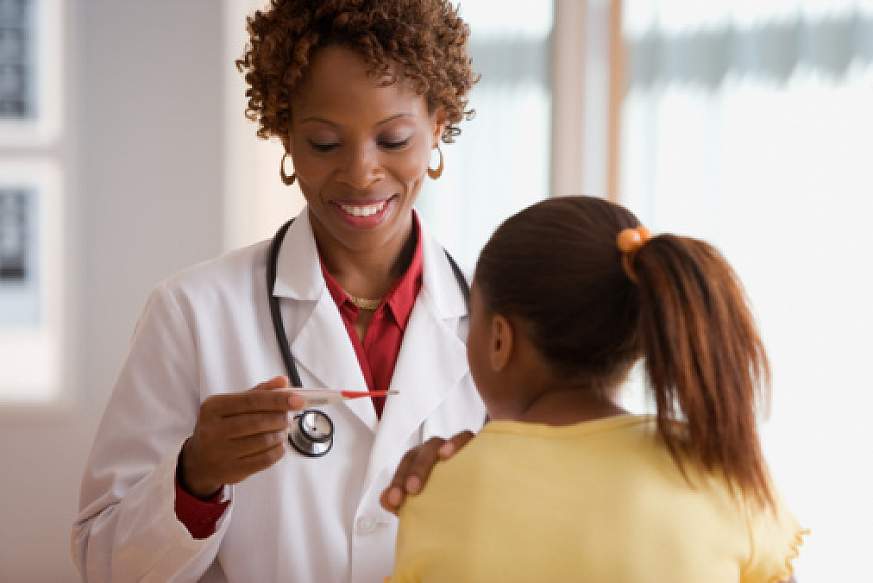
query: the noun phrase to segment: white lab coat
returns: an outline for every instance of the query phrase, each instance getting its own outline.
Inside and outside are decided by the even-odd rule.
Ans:
[[[174,473],[180,447],[193,430],[200,403],[211,394],[241,391],[285,371],[270,320],[265,279],[268,240],[193,268],[159,285],[152,293],[136,329],[128,355],[103,418],[83,479],[79,514],[72,533],[72,555],[85,581],[153,581],[379,583],[392,571],[397,519],[380,507],[378,499],[405,451],[427,438],[480,429],[486,412],[469,376],[465,350],[467,324],[465,300],[441,247],[422,230],[424,282],[409,319],[391,385],[401,393],[388,399],[381,421],[377,421],[371,401],[363,399],[325,408],[336,426],[334,448],[323,458],[311,459],[292,451],[272,467],[223,490],[230,503],[211,538],[195,541],[174,514]],[[337,307],[324,283],[307,211],[302,212],[290,228],[281,249],[274,292],[280,299],[285,326],[304,386],[366,389],[366,384]]]

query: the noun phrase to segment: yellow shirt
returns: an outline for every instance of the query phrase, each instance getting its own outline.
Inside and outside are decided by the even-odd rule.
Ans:
[[[505,421],[492,422],[454,458],[436,467],[423,493],[409,499],[401,511],[395,571],[390,583],[537,582],[642,583],[775,583],[791,577],[790,563],[803,532],[787,510],[764,511],[731,495],[722,480],[692,475],[696,488],[690,488],[657,435],[653,417],[627,415],[560,427]]]

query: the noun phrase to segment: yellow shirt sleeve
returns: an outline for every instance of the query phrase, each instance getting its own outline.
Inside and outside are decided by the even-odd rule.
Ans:
[[[747,513],[751,551],[748,562],[744,565],[740,583],[781,583],[789,580],[793,574],[793,561],[798,555],[803,539],[810,531],[801,527],[795,518],[784,506],[777,496],[775,509],[748,508]]]

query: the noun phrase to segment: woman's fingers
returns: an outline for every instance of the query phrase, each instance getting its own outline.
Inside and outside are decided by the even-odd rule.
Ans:
[[[400,488],[388,486],[380,495],[380,504],[385,510],[396,515],[402,503],[402,493]]]
[[[420,445],[410,450],[405,454],[397,468],[391,482],[391,487],[396,487],[401,489],[405,489],[404,485],[410,473],[410,469],[417,458],[419,452],[423,445]]]
[[[201,408],[201,416],[214,417],[229,417],[252,413],[287,412],[302,409],[305,404],[304,400],[289,388],[287,378],[283,376],[278,376],[255,386],[249,390],[237,393],[221,394],[211,396],[205,400]]]
[[[237,470],[240,475],[237,479],[231,479],[231,483],[236,483],[243,480],[250,475],[263,470],[273,465],[283,458],[286,452],[286,448],[283,441],[267,449],[239,459],[236,464]]]
[[[408,474],[402,483],[407,494],[415,494],[419,493],[429,477],[432,470],[438,460],[438,453],[440,449],[444,444],[446,440],[435,437],[430,439],[421,446],[408,469]]]
[[[446,460],[453,456],[458,451],[464,447],[475,435],[472,431],[465,431],[455,435],[449,439],[445,441],[438,451],[439,460]]]
[[[226,418],[222,420],[227,437],[231,439],[238,439],[260,434],[287,430],[289,425],[287,413],[273,412],[275,413],[252,413],[242,414]]]
[[[408,475],[403,483],[406,494],[416,494],[421,491],[428,480],[433,469],[438,461],[447,459],[464,446],[473,436],[472,432],[467,431],[455,435],[447,440],[440,438],[433,438],[422,444],[408,469]]]
[[[222,484],[235,483],[254,473],[272,465],[284,454],[289,412],[302,408],[303,400],[288,389],[288,378],[278,375],[244,392],[211,396],[202,403],[193,435],[185,443],[183,454],[182,477],[193,493],[198,496],[213,491]],[[240,463],[242,457],[246,462]]]
[[[397,468],[389,486],[385,489],[380,497],[380,503],[388,511],[396,514],[408,494],[414,495],[421,491],[427,482],[434,467],[438,461],[447,459],[467,444],[474,435],[471,431],[465,431],[454,436],[448,440],[436,437],[410,450],[405,454]]]
[[[252,390],[239,393],[216,395],[212,396],[205,400],[202,407],[205,414],[214,417],[228,417],[248,413],[277,412],[286,412],[294,410],[300,400],[299,396],[292,394],[290,390],[274,389],[270,390]]]
[[[422,446],[418,446],[406,452],[397,467],[388,488],[385,489],[380,497],[380,504],[388,511],[396,514],[403,502],[405,495],[405,488],[404,483],[408,476],[409,471],[417,455],[419,450]]]
[[[252,391],[271,391],[279,389],[290,389],[288,377],[281,375],[259,384],[252,389]],[[299,410],[305,407],[305,402],[303,398],[292,392],[289,400],[292,410]]]
[[[229,451],[234,458],[240,459],[267,451],[278,445],[284,445],[287,435],[286,431],[275,431],[277,432],[262,433],[232,440],[229,444]]]
[[[255,386],[252,390],[267,390],[281,388],[286,388],[290,385],[287,377],[283,375],[279,375],[261,383]]]

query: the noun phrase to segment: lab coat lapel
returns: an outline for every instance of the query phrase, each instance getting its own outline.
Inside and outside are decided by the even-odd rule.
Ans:
[[[299,368],[308,372],[322,388],[353,390],[368,390],[356,355],[338,309],[325,284],[308,216],[308,210],[304,209],[289,228],[280,251],[274,295],[288,299],[284,313],[292,353]],[[376,430],[377,421],[372,403],[367,399],[345,401],[346,406],[372,431]],[[305,303],[314,303],[307,317]],[[301,316],[302,322],[296,323],[294,315]],[[308,384],[306,388],[317,388]]]
[[[425,235],[422,230],[424,261],[423,285],[409,319],[390,386],[400,394],[388,397],[376,436],[364,488],[369,488],[382,470],[393,468],[401,454],[407,449],[410,437],[459,385],[468,372],[465,344],[458,334],[459,319],[467,314],[466,302],[455,277],[441,247]]]
[[[338,390],[368,390],[361,368],[348,334],[332,296],[325,291],[319,299],[317,305],[292,344],[292,351],[300,367],[304,368],[320,381],[321,387]],[[376,430],[377,420],[372,402],[368,399],[344,400],[344,404],[372,431]]]

